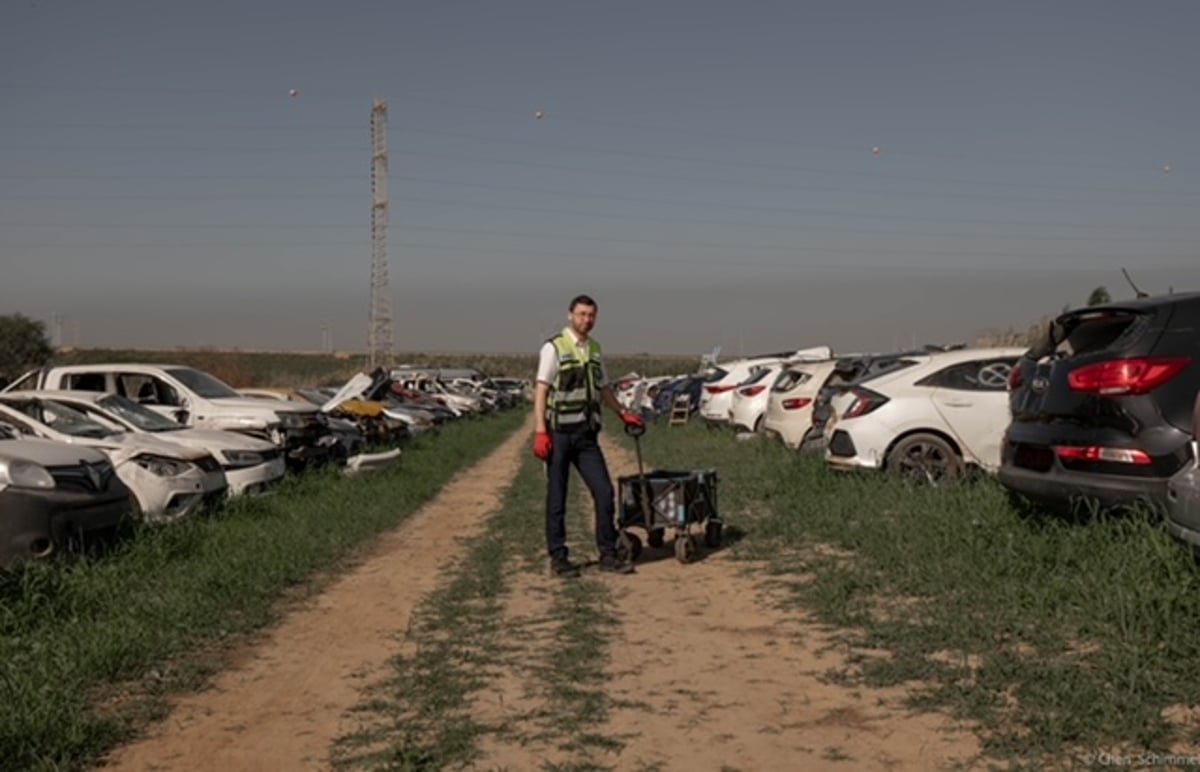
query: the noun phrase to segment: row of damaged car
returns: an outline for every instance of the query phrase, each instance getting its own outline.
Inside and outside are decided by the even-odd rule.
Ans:
[[[1018,505],[1061,514],[1142,508],[1162,515],[1175,537],[1200,550],[1200,460],[1197,442],[1200,413],[1200,293],[1166,293],[1065,311],[1053,319],[1029,346],[1004,347],[928,346],[908,351],[812,356],[813,349],[709,365],[695,376],[704,381],[696,413],[714,426],[729,426],[744,436],[769,435],[800,451],[820,453],[831,469],[893,472],[923,483],[939,483],[976,471],[996,478]],[[663,406],[641,405],[648,415],[664,415]]]
[[[72,542],[114,535],[119,525],[138,521],[154,524],[171,523],[202,511],[214,511],[230,498],[269,492],[285,475],[337,466],[345,475],[390,466],[400,457],[400,445],[408,438],[471,414],[423,393],[413,393],[381,371],[356,376],[340,389],[300,388],[237,391],[210,374],[186,366],[116,363],[44,367],[24,375],[0,393],[0,567],[8,568],[29,559],[47,558]],[[505,406],[518,403],[506,396]]]

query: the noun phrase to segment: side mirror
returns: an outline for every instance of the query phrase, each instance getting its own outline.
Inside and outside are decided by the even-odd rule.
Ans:
[[[178,423],[186,425],[188,422],[190,415],[188,410],[184,409],[177,409],[173,414],[175,419]]]

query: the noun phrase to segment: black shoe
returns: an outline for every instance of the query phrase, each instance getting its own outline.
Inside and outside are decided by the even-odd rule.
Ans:
[[[562,578],[573,578],[581,576],[581,572],[579,567],[566,558],[556,559],[551,561],[551,571],[554,576]]]
[[[635,569],[631,563],[615,555],[602,555],[599,561],[599,570],[602,572],[620,574],[628,574],[633,573]]]

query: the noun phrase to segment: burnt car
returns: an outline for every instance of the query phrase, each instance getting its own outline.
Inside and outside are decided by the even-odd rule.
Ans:
[[[119,536],[132,521],[134,509],[132,494],[117,476],[110,460],[99,450],[20,436],[7,429],[0,429],[0,568],[11,569],[31,560],[46,559],[68,548],[109,542]]]
[[[1200,335],[1200,292],[1145,297],[1069,311],[1057,317],[1013,369],[1009,386],[1011,420],[1005,435],[999,479],[1010,492],[1052,511],[1068,513],[1085,509],[1120,509],[1143,505],[1160,510],[1166,501],[1167,481],[1192,460],[1193,405],[1200,388]]]

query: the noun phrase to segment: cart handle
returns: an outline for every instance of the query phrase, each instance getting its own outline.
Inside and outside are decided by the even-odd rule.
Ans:
[[[639,426],[631,424],[624,424],[624,430],[626,434],[632,437],[637,438],[643,435],[646,431],[646,427],[644,424]]]

